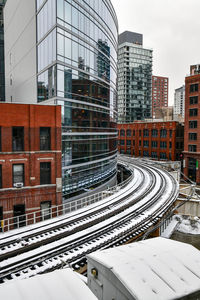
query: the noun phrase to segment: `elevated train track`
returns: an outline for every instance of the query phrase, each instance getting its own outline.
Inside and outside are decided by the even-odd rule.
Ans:
[[[36,226],[32,228],[24,228],[16,235],[12,231],[10,234],[2,235],[0,239],[0,280],[2,283],[13,279],[29,277],[39,273],[43,273],[61,267],[67,263],[77,268],[79,262],[85,262],[85,255],[96,250],[111,247],[125,243],[143,234],[151,227],[159,221],[162,217],[172,206],[178,195],[178,184],[172,176],[164,170],[158,169],[147,164],[130,158],[120,157],[120,162],[127,165],[133,174],[127,181],[124,188],[114,194],[109,196],[103,200],[88,207],[65,216],[52,220],[51,224]]]

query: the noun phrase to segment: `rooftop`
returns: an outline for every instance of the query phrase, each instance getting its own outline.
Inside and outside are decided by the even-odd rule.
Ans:
[[[195,297],[200,295],[200,251],[190,245],[159,237],[138,242],[123,246],[96,252],[87,256],[102,265],[112,273],[115,279],[119,281],[118,285],[123,285],[133,297],[133,299],[149,300],[158,299],[166,300],[173,299],[178,299],[195,293]],[[193,300],[198,298],[189,298]]]
[[[42,275],[38,275],[34,277],[28,279],[18,280],[11,283],[6,283],[0,286],[0,292],[2,299],[11,300],[34,300],[38,299],[43,300],[67,300],[65,299],[74,300],[86,299],[89,300],[97,300],[97,299],[82,280],[78,276],[77,274],[70,269],[66,268],[68,269],[59,270],[46,274]]]

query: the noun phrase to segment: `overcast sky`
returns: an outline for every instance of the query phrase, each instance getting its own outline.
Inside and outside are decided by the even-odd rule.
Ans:
[[[153,75],[164,76],[169,77],[169,104],[173,104],[174,100],[174,89],[184,85],[185,75],[189,73],[189,69],[190,65],[200,63],[200,0],[111,0],[116,11],[119,24],[119,33],[120,33],[126,30],[137,32],[143,34],[143,43],[144,47],[151,48],[153,49]]]

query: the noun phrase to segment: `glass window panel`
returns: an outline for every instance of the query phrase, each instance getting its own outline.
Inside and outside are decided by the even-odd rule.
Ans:
[[[24,164],[14,164],[13,167],[13,186],[17,186],[17,184],[22,184],[23,187],[24,183]]]
[[[60,91],[64,92],[64,72],[59,70],[57,72],[57,85],[58,91]]]
[[[60,55],[64,56],[64,36],[60,35],[62,34],[57,34],[57,53]]]
[[[40,184],[42,185],[47,184],[51,184],[51,163],[49,162],[41,162],[40,165]]]
[[[65,1],[65,22],[69,23],[70,25],[71,23],[71,18],[72,20],[71,15],[71,5]]]
[[[15,151],[24,151],[24,127],[13,127],[12,130],[12,150]]]
[[[79,24],[78,19],[78,10],[76,8],[72,7],[72,25],[76,28],[78,28],[78,22]]]
[[[65,57],[69,58],[70,60],[71,58],[72,55],[70,54],[72,53],[71,48],[71,40],[65,37]]]
[[[65,1],[61,0],[57,0],[57,16],[62,19],[64,20],[64,9],[63,5],[64,3],[63,2]]]

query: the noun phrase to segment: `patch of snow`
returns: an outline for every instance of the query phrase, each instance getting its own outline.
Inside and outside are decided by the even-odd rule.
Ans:
[[[169,224],[164,230],[161,234],[161,237],[166,238],[170,238],[172,234],[176,229],[179,223],[179,221],[174,218],[173,218]]]
[[[179,215],[173,216],[174,220],[178,220],[179,224],[177,228],[178,231],[183,233],[192,234],[200,234],[200,219],[197,217],[185,216]]]

